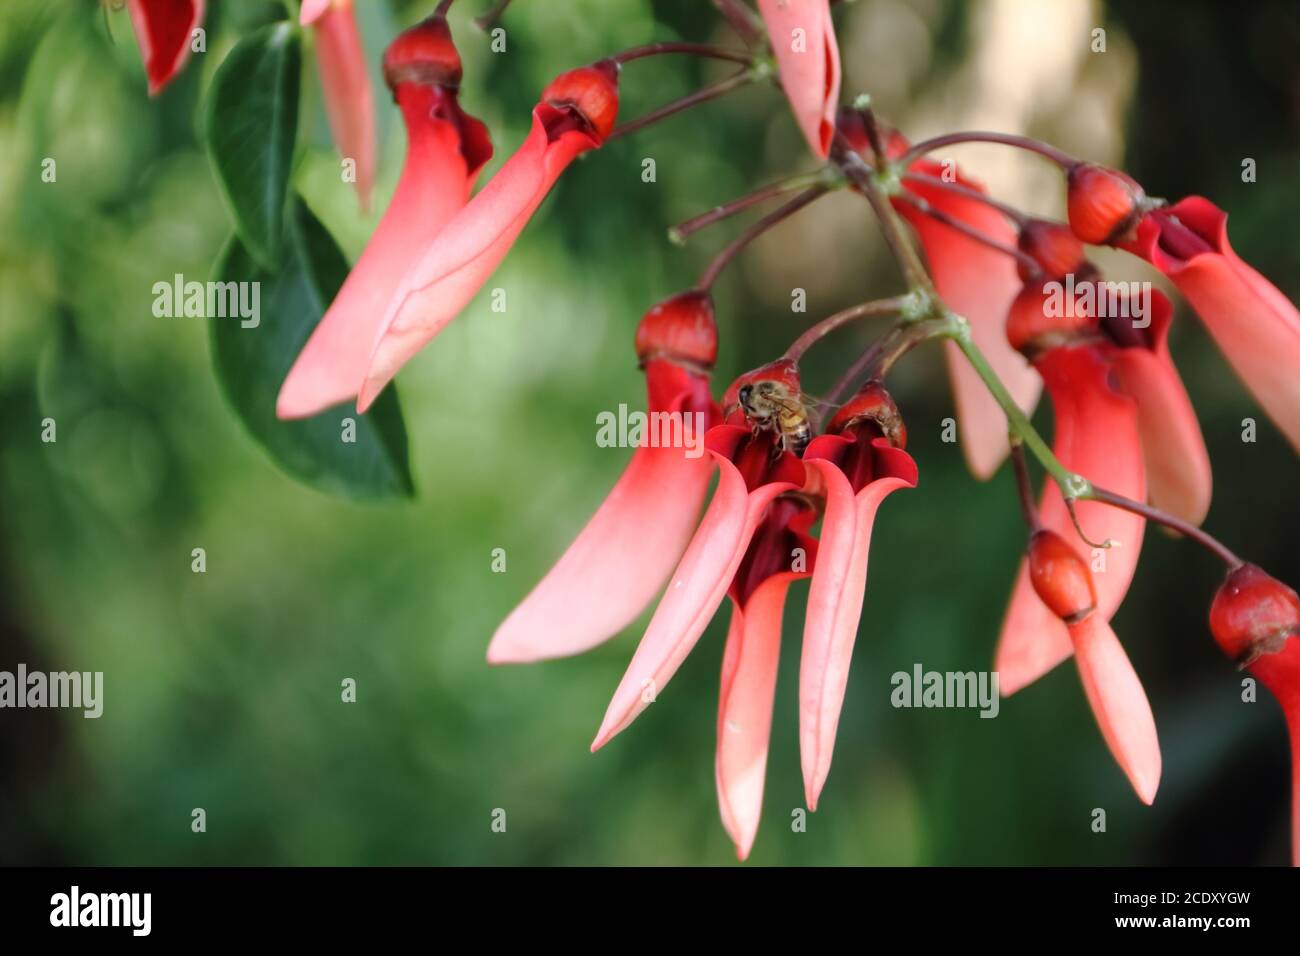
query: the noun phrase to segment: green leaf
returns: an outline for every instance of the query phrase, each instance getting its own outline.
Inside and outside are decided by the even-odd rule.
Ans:
[[[238,316],[209,318],[214,366],[225,395],[250,434],[286,472],[318,488],[347,497],[366,499],[413,494],[405,428],[397,395],[391,384],[363,417],[352,407],[344,405],[304,420],[280,421],[275,417],[276,396],[292,364],[344,281],[349,267],[333,239],[302,201],[295,198],[286,221],[284,262],[275,272],[259,264],[235,236],[223,252],[214,274],[218,282],[258,283],[258,322]],[[355,424],[355,441],[344,441],[348,420]],[[245,304],[249,302],[252,286],[242,286]]]
[[[285,206],[297,131],[301,61],[301,36],[295,25],[283,22],[266,26],[246,36],[230,51],[216,72],[203,112],[204,138],[222,191],[231,210],[237,235],[262,264],[273,265],[279,261]]]

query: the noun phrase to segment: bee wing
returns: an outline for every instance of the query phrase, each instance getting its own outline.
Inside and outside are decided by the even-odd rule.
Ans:
[[[830,402],[812,395],[805,393],[801,393],[800,399],[804,404],[810,408],[836,408],[840,407],[842,403]]]

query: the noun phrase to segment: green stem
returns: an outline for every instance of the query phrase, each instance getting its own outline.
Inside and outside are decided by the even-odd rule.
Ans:
[[[957,346],[1004,412],[1013,444],[1019,441],[1029,450],[1058,485],[1067,500],[1090,497],[1094,491],[1091,483],[1084,477],[1067,469],[1059,460],[1016,403],[971,337],[968,321],[953,314],[953,329],[946,334]]]

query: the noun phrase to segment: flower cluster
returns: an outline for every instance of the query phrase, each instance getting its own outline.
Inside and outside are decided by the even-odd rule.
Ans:
[[[864,598],[872,527],[886,496],[918,483],[904,419],[884,383],[893,365],[909,350],[933,339],[944,343],[965,456],[976,478],[987,479],[1011,455],[1029,536],[995,653],[1001,688],[1010,695],[1072,656],[1103,738],[1142,802],[1151,803],[1159,786],[1161,759],[1152,707],[1111,625],[1135,574],[1147,522],[1159,522],[1223,559],[1229,573],[1209,612],[1210,631],[1228,656],[1267,685],[1282,704],[1300,768],[1300,603],[1295,593],[1200,530],[1211,501],[1211,467],[1197,419],[1167,347],[1173,304],[1158,291],[1116,288],[1087,257],[1087,246],[1113,246],[1139,257],[1170,278],[1285,437],[1300,451],[1300,311],[1232,252],[1224,213],[1203,197],[1156,200],[1130,177],[1021,136],[960,131],[913,144],[874,115],[866,98],[840,104],[840,58],[828,0],[714,0],[747,47],[741,51],[690,43],[649,44],[561,74],[539,95],[527,136],[479,192],[473,185],[493,149],[486,129],[457,102],[462,70],[442,1],[433,15],[392,40],[383,73],[407,130],[407,155],[397,190],[371,240],[283,382],[275,409],[281,418],[300,418],[348,400],[363,412],[406,363],[464,309],[503,260],[552,186],[577,157],[635,129],[745,84],[777,76],[818,167],[711,210],[675,230],[679,238],[774,198],[797,192],[725,248],[692,288],[654,305],[642,318],[633,337],[652,413],[698,416],[708,424],[703,459],[647,442],[570,548],[496,631],[487,653],[493,664],[575,655],[615,636],[660,598],[591,746],[603,747],[661,694],[726,599],[731,603],[717,721],[716,781],[722,820],[742,859],[750,852],[759,823],[785,599],[795,581],[810,580],[799,672],[799,737],[807,806],[815,809],[828,775]],[[750,239],[839,188],[857,194],[876,216],[907,281],[900,295],[855,307],[808,328],[785,353],[716,391],[711,378],[718,348],[713,281]],[[373,115],[349,0],[304,2],[300,19],[318,32],[318,63],[334,135],[343,154],[358,158],[357,188],[365,204],[373,173]],[[1009,206],[932,153],[963,142],[991,142],[1035,153],[1061,170],[1068,223],[1052,222]],[[622,68],[642,56],[696,54],[742,65],[736,76],[616,128]],[[154,93],[184,64],[186,34],[203,17],[203,3],[129,1]],[[805,394],[798,360],[823,336],[850,321],[885,315],[894,323],[819,401]],[[1042,440],[1027,418],[1044,388],[1052,401],[1053,443]],[[1027,458],[1035,458],[1049,480],[1035,494]],[[1080,550],[1105,559],[1099,576]]]

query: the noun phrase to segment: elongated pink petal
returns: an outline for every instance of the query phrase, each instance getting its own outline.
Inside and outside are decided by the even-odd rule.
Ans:
[[[1146,694],[1122,646],[1107,621],[1095,611],[1081,622],[1068,626],[1080,675],[1087,698],[1108,747],[1143,802],[1149,805],[1153,802],[1161,776],[1161,756],[1154,719]]]
[[[368,368],[369,356],[381,333],[385,309],[402,276],[434,240],[444,225],[464,206],[480,163],[470,170],[463,148],[462,123],[475,124],[466,134],[482,137],[480,123],[461,115],[461,124],[430,112],[443,93],[413,84],[402,84],[397,94],[408,128],[407,155],[394,197],[362,254],[289,373],[276,402],[279,418],[302,418],[355,396]]]
[[[1087,345],[1052,349],[1037,362],[1053,402],[1055,429],[1054,453],[1067,468],[1112,491],[1139,501],[1146,499],[1146,480],[1134,401],[1110,387],[1108,361]],[[1029,579],[1026,562],[1022,560],[998,645],[995,664],[1002,693],[1008,696],[1046,673],[1067,658],[1073,650],[1064,624],[1041,603]],[[1100,543],[1110,539],[1114,544],[1090,559],[1098,597],[1098,614],[1107,622],[1120,606],[1135,572],[1146,522],[1140,516],[1096,502],[1082,500],[1075,505],[1079,523],[1089,541]],[[1042,496],[1039,513],[1044,525],[1070,542],[1080,542],[1059,489],[1049,481]]]
[[[742,475],[728,457],[709,451],[719,466],[719,480],[711,503],[677,567],[624,676],[613,697],[591,748],[594,752],[633,721],[657,697],[698,640],[721,603],[768,505],[780,494],[799,486],[778,480],[749,491]]]
[[[876,442],[878,454],[891,461],[890,473],[873,481],[856,494],[842,471],[834,462],[817,456],[814,448],[805,458],[805,466],[821,475],[826,488],[826,504],[817,561],[809,595],[800,668],[800,728],[801,762],[808,810],[815,810],[829,770],[864,598],[871,535],[876,511],[883,499],[895,490],[916,485],[916,468],[910,457],[881,439]],[[836,435],[818,439],[818,445],[847,441]]]
[[[923,248],[938,292],[950,307],[969,321],[973,339],[1008,389],[1012,398],[1027,413],[1032,413],[1041,389],[1040,377],[1006,340],[1005,323],[1009,308],[1022,287],[1013,258],[921,213],[911,204],[896,202],[895,207],[911,223]],[[962,447],[970,470],[979,480],[989,479],[1009,452],[1005,414],[954,344],[946,343],[945,348]],[[907,189],[926,200],[931,206],[999,242],[1014,247],[1018,241],[1015,230],[1002,214],[982,203],[915,180],[906,180]],[[916,163],[910,169],[938,176],[945,171],[935,163]],[[961,177],[962,184],[982,191],[980,184]]]
[[[1168,331],[1172,315],[1172,306],[1167,298],[1157,290],[1152,292],[1149,334],[1153,342],[1153,348],[1135,347],[1114,350],[1112,360],[1122,391],[1135,400],[1151,503],[1196,525],[1200,524],[1208,512],[1212,493],[1212,470],[1197,417],[1168,349]]]
[[[802,575],[783,573],[767,578],[749,598],[744,607],[734,604],[723,661],[719,706],[715,775],[721,818],[741,861],[748,857],[760,821],[785,599],[791,582]]]
[[[598,105],[608,110],[601,118],[606,128],[554,126],[561,114],[546,101],[535,109],[532,129],[527,139],[488,183],[423,252],[401,282],[382,319],[383,334],[369,358],[369,367],[358,394],[358,411],[363,413],[399,369],[465,307],[496,269],[561,174],[577,156],[600,145],[613,122],[616,99],[611,107],[608,97],[616,97],[611,79],[604,77],[611,90]]]
[[[835,114],[839,97],[841,78],[840,58],[828,0],[758,0],[758,6],[767,28],[780,72],[781,83],[799,126],[814,153],[823,160],[827,157],[834,132]]]
[[[156,96],[179,72],[191,54],[192,31],[203,23],[205,12],[205,0],[127,0],[127,7],[145,65],[150,96]]]
[[[373,94],[351,0],[339,0],[307,22],[309,10],[305,4],[302,11],[303,23],[312,22],[315,30],[317,63],[332,134],[341,156],[355,163],[355,184],[362,210],[368,209],[376,161],[376,138]]]
[[[1147,215],[1140,225],[1137,240],[1126,248],[1148,260],[1167,275],[1192,305],[1226,358],[1256,399],[1295,448],[1300,451],[1300,341],[1300,311],[1265,278],[1237,256],[1227,240],[1227,214],[1202,197],[1189,197],[1169,208]],[[1178,233],[1180,226],[1200,242],[1186,243]]]
[[[490,664],[525,662],[577,654],[599,644],[625,629],[645,608],[667,580],[694,532],[715,463],[711,456],[688,457],[686,448],[641,446],[635,452],[625,472],[585,528],[554,567],[497,630],[487,651]],[[688,393],[682,393],[667,411],[689,414]]]

